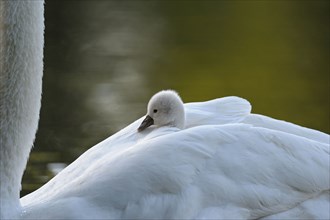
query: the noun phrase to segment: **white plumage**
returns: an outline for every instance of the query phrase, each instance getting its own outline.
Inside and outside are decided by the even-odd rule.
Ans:
[[[19,200],[19,185],[33,139],[38,119],[41,93],[42,60],[43,8],[43,1],[1,1],[1,18],[8,26],[3,35],[5,44],[1,48],[1,59],[5,72],[1,71],[1,116],[6,116],[1,119],[1,182],[0,219],[106,219],[113,218],[192,219],[275,219],[282,218],[329,219],[329,135],[289,123],[250,113],[251,106],[246,100],[236,97],[228,97],[200,103],[184,104],[185,117],[184,124],[172,120],[166,121],[166,114],[174,114],[167,117],[177,120],[181,117],[174,117],[176,111],[164,111],[160,121],[148,110],[155,126],[145,126],[138,132],[143,119],[138,120],[90,149],[41,188]],[[162,107],[182,106],[180,101],[173,106],[172,101],[163,103]]]
[[[313,206],[312,198],[319,197],[324,209],[329,202],[329,144],[320,142],[286,132],[259,127],[243,122],[255,118],[259,120],[261,116],[249,115],[250,105],[246,100],[235,97],[228,97],[207,102],[186,104],[187,113],[186,128],[182,130],[172,126],[151,127],[138,134],[137,129],[142,120],[140,119],[89,150],[39,190],[25,197],[21,200],[26,210],[26,217],[39,218],[45,214],[34,215],[34,211],[42,201],[42,206],[50,207],[50,210],[63,210],[54,213],[56,218],[159,218],[182,218],[241,219],[259,218],[291,210],[303,202],[310,201]],[[322,215],[327,217],[328,210],[314,207],[309,212],[308,207],[296,217],[318,218]],[[300,129],[306,132],[317,133],[325,138],[330,136],[319,132],[296,126],[296,133]],[[267,118],[281,124],[283,129],[290,128],[291,124]],[[264,120],[265,125],[272,126],[271,121]],[[221,108],[223,116],[215,112]],[[284,217],[290,214],[281,213]]]

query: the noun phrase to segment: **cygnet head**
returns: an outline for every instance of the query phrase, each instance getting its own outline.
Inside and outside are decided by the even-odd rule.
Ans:
[[[184,129],[185,117],[184,106],[182,101],[179,95],[175,91],[169,90],[165,90],[157,93],[151,98],[148,104],[147,111],[147,115],[146,117],[137,130],[140,132],[152,125],[159,126],[157,127],[165,126],[169,126],[176,127],[180,129]]]

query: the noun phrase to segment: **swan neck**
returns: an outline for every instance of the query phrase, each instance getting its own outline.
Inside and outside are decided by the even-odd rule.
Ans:
[[[41,101],[41,87],[43,67],[43,49],[44,41],[43,37],[44,29],[44,1],[27,0],[25,1],[0,1],[0,109],[0,178],[1,190],[0,205],[0,219],[10,219],[18,217],[20,208],[19,198],[19,194],[21,187],[21,181],[34,140],[38,124]]]

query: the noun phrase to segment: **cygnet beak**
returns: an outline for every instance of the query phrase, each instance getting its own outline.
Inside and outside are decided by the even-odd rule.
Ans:
[[[147,128],[148,127],[154,124],[154,122],[153,118],[151,118],[148,114],[141,124],[138,129],[138,132],[140,132]]]

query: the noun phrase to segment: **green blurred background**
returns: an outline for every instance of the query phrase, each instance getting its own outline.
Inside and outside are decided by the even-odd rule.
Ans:
[[[253,112],[281,119],[329,133],[329,115],[330,5],[329,1],[256,1],[176,0],[82,1],[55,1],[51,0],[46,2],[45,19],[45,64],[41,118],[36,140],[23,180],[22,196],[38,188],[50,179],[54,174],[81,155],[84,151],[145,114],[147,101],[157,91],[170,88],[178,91],[185,102],[209,100],[214,98],[232,95],[243,97],[249,100],[253,107]]]

